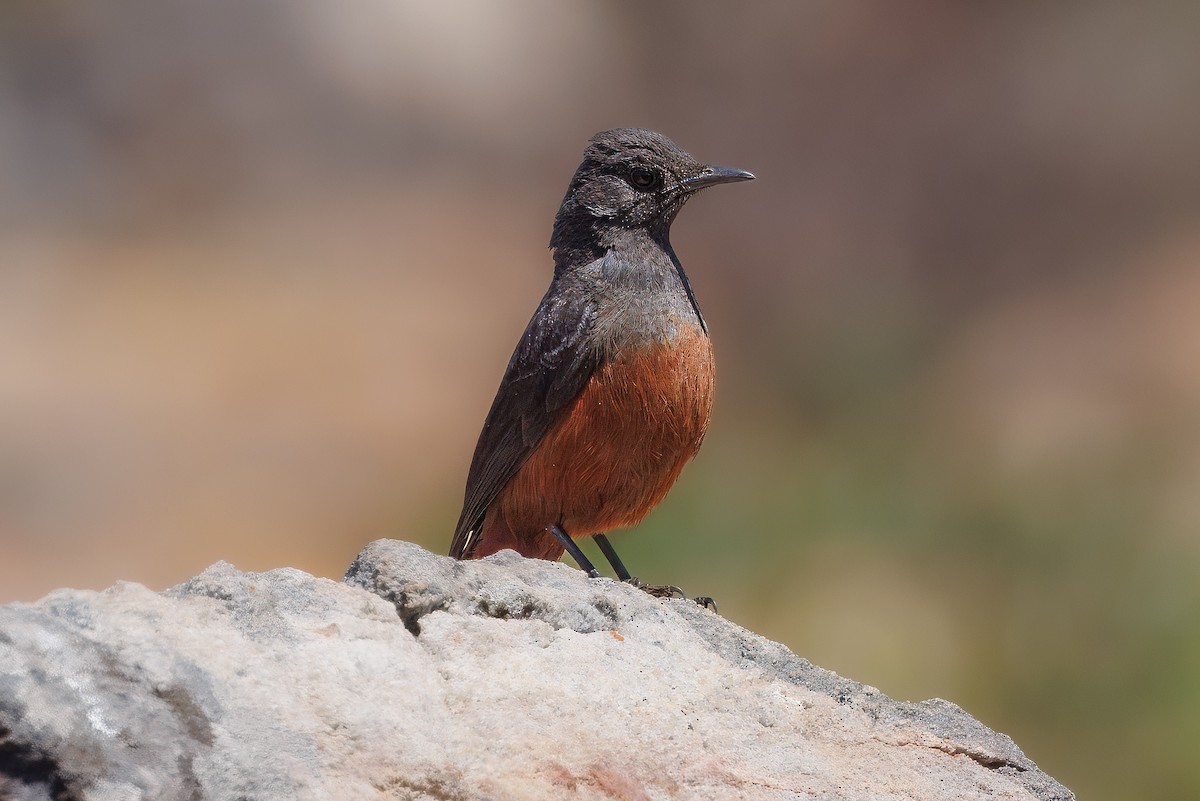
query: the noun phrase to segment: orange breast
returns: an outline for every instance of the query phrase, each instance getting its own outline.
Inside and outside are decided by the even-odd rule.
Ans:
[[[575,537],[636,525],[669,491],[686,462],[696,455],[707,429],[713,402],[714,366],[710,339],[697,327],[682,332],[670,341],[629,348],[595,372],[584,389],[498,496],[485,516],[476,558],[510,547],[525,555],[557,560],[563,549],[544,529],[555,522]]]

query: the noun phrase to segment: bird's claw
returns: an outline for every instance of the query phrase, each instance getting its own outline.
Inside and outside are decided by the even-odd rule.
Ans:
[[[689,600],[687,596],[682,589],[674,585],[655,585],[647,584],[635,577],[631,577],[623,582],[646,592],[655,598],[670,598],[684,600]],[[698,596],[692,599],[698,605],[716,612],[717,606],[714,600],[707,596]]]
[[[686,599],[687,597],[680,587],[672,585],[655,585],[647,584],[635,577],[631,577],[623,582],[642,590],[654,597],[659,598],[667,598]]]

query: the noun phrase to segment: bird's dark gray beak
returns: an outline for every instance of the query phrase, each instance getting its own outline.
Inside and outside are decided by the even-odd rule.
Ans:
[[[693,191],[716,184],[753,180],[755,176],[751,173],[741,169],[713,166],[708,166],[696,175],[683,180],[681,184],[687,191]]]

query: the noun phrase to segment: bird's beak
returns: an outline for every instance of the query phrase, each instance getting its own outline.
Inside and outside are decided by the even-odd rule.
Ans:
[[[752,180],[756,177],[751,173],[741,169],[713,166],[707,166],[699,173],[682,181],[681,186],[688,191],[695,191],[708,186],[724,183]]]

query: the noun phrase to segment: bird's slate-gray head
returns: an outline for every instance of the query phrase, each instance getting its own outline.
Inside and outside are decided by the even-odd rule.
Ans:
[[[716,184],[754,179],[754,175],[743,170],[702,165],[662,134],[644,129],[617,129],[598,133],[590,140],[556,217],[550,244],[559,263],[565,258],[594,258],[612,244],[612,239],[618,232],[641,228],[665,245],[671,223],[688,198],[698,190]]]

